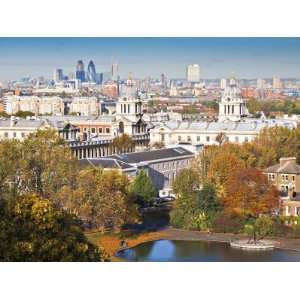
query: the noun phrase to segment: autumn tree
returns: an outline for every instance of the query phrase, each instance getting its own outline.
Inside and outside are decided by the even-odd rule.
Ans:
[[[104,251],[91,244],[83,234],[83,230],[77,218],[73,215],[65,211],[55,208],[50,201],[33,194],[27,194],[14,200],[6,201],[1,201],[0,206],[0,261],[94,261],[107,260],[108,258]]]
[[[63,187],[57,195],[58,198],[58,202],[63,204],[63,206],[79,217],[88,227],[102,230],[107,229],[120,230],[124,224],[136,222],[138,219],[137,209],[129,195],[128,189],[129,183],[127,176],[124,175],[115,170],[109,171],[105,171],[101,169],[91,168],[86,168],[77,173],[77,185],[74,189],[69,186]]]
[[[23,174],[22,189],[25,191],[33,192],[49,199],[53,198],[58,190],[64,186],[68,185],[74,188],[75,184],[77,171],[79,167],[78,162],[65,142],[62,138],[60,138],[54,130],[38,130],[38,131],[28,136],[24,141],[22,146]]]
[[[243,216],[247,216],[256,218],[263,214],[272,214],[279,206],[279,197],[278,192],[274,186],[269,183],[266,176],[259,170],[255,168],[246,168],[237,170],[231,173],[225,183],[226,195],[223,197],[224,209],[228,211],[237,213]]]
[[[126,134],[122,134],[114,138],[112,143],[112,147],[115,149],[116,153],[122,153],[131,152],[131,150],[134,146],[134,142],[130,136]]]

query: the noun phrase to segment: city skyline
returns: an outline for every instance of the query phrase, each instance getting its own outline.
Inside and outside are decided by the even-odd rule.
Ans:
[[[33,77],[42,76],[52,78],[53,70],[58,68],[63,69],[65,74],[76,71],[76,64],[79,59],[84,61],[86,72],[89,61],[93,61],[98,72],[105,72],[111,70],[112,63],[118,63],[120,76],[124,78],[131,72],[134,77],[144,78],[149,76],[159,78],[162,72],[170,78],[184,78],[187,64],[199,64],[201,69],[201,78],[219,78],[228,77],[232,71],[240,78],[269,78],[273,76],[286,77],[300,77],[299,67],[300,63],[299,49],[300,43],[300,38],[0,38],[0,80],[15,80],[28,75]]]

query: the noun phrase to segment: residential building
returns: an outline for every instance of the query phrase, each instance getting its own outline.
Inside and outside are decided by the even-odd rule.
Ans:
[[[296,157],[284,157],[280,159],[280,163],[265,169],[264,172],[268,177],[269,182],[275,185],[280,192],[280,199],[281,213],[286,216],[300,216],[300,165],[296,163]]]

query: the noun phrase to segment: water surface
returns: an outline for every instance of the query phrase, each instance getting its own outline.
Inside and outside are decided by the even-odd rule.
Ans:
[[[119,252],[118,256],[129,261],[160,262],[260,262],[300,262],[300,252],[296,251],[284,250],[279,249],[258,251],[252,250],[243,250],[233,248],[227,243],[204,241],[182,241],[161,240],[144,243],[133,248],[125,250]]]

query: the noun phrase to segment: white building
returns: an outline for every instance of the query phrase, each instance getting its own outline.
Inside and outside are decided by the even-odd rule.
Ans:
[[[220,80],[220,88],[224,90],[227,86],[227,80],[228,79],[224,78]]]
[[[235,78],[231,78],[230,81],[229,86],[225,88],[225,89],[222,96],[221,101],[219,104],[219,121],[229,120],[236,121],[240,120],[242,117],[248,114],[245,102],[242,98],[241,96],[241,92],[237,85]]]
[[[272,85],[273,89],[278,89],[282,88],[282,86],[281,81],[279,77],[274,76],[273,78],[273,82]]]
[[[20,111],[29,111],[37,115],[40,114],[45,114],[62,115],[64,112],[64,103],[62,98],[55,96],[49,97],[27,96],[4,96],[4,109],[6,113],[11,114],[15,114]]]
[[[187,143],[193,145],[209,145],[218,144],[217,137],[220,133],[225,134],[225,140],[234,143],[241,143],[253,140],[264,127],[283,126],[291,129],[297,127],[298,120],[294,118],[286,119],[267,119],[263,117],[259,119],[251,118],[247,118],[247,110],[245,102],[241,96],[240,90],[237,86],[236,81],[232,78],[228,87],[225,89],[219,104],[219,117],[218,121],[175,121],[171,120],[157,124],[154,128],[150,130],[150,143],[162,142],[167,146],[183,143]]]
[[[71,102],[70,105],[69,109],[70,109],[69,113],[72,114],[78,114],[84,116],[97,116],[101,114],[101,101],[95,97],[74,97]]]
[[[200,80],[200,66],[197,64],[190,64],[192,65],[188,65],[187,68],[186,73],[187,81],[192,82],[199,82]]]

